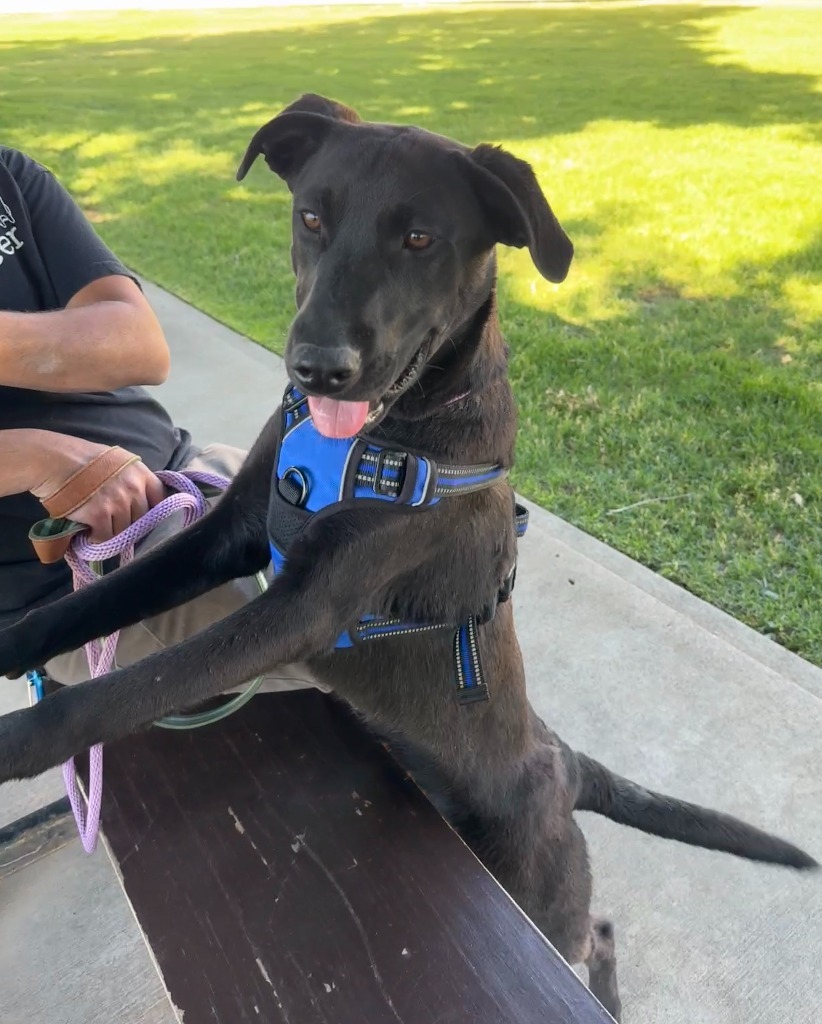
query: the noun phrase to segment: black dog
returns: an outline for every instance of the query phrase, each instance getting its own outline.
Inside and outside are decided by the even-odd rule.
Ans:
[[[544,278],[563,281],[572,257],[571,244],[550,209],[528,164],[485,144],[473,149],[414,128],[362,123],[353,111],[317,96],[306,96],[258,131],[237,174],[242,178],[260,153],[294,193],[293,253],[298,311],[290,332],[285,359],[295,390],[265,428],[232,486],[214,511],[161,548],[85,590],[32,613],[0,636],[0,671],[9,673],[44,664],[49,658],[267,566],[273,543],[278,572],[268,593],[186,642],[105,677],[55,694],[32,708],[0,718],[0,780],[35,775],[92,745],[115,740],[281,664],[302,661],[380,731],[403,739],[417,760],[427,762],[426,788],[438,790],[467,841],[568,961],[588,963],[591,989],[616,1018],[619,1014],[612,926],[589,915],[591,881],[585,843],[572,812],[583,808],[662,837],[803,869],[815,864],[804,852],[728,816],[651,793],[568,748],[534,713],[526,697],[523,668],[507,596],[517,553],[513,495],[504,478],[514,456],[515,413],[495,304],[495,244],[526,247]],[[356,450],[357,471],[325,514],[306,510],[306,472],[281,464],[284,439],[309,421],[319,438],[365,437]],[[383,626],[392,634],[378,643],[367,642]],[[340,636],[355,636],[351,649],[339,650]]]

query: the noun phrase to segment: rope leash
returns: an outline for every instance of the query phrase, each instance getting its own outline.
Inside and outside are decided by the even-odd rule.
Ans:
[[[119,557],[120,567],[133,561],[136,545],[151,533],[156,526],[176,513],[183,511],[184,526],[189,526],[204,515],[208,508],[206,499],[196,484],[208,486],[224,491],[229,484],[228,480],[215,474],[192,471],[179,472],[161,471],[157,475],[164,484],[177,492],[168,496],[118,535],[101,544],[89,544],[83,532],[75,537],[66,555],[66,560],[73,573],[74,589],[78,590],[97,580],[101,574],[94,567],[111,558]],[[81,792],[73,757],[62,766],[63,779],[83,847],[87,855],[95,851],[98,839],[103,785],[103,748],[99,743],[89,750],[89,782],[87,803]],[[91,678],[97,678],[112,670],[119,638],[118,631],[106,637],[89,642],[85,647]]]

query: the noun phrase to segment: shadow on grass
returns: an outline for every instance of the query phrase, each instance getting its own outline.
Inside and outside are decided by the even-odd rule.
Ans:
[[[17,99],[11,129],[38,134],[80,121],[88,135],[117,128],[150,133],[154,145],[194,135],[205,147],[239,146],[246,138],[237,128],[237,115],[248,103],[269,114],[307,88],[339,95],[369,118],[393,120],[421,119],[429,129],[478,141],[485,137],[514,139],[574,132],[597,120],[634,120],[669,128],[712,123],[742,126],[804,123],[820,100],[814,75],[756,72],[738,64],[713,62],[720,54],[713,41],[716,19],[737,16],[740,9],[672,7],[663,8],[445,11],[399,16],[364,16],[359,20],[246,32],[91,42],[8,43],[2,46],[2,88]],[[30,123],[26,110],[46,89],[52,101],[49,125]],[[117,112],[110,110],[105,98],[109,91],[118,95]]]

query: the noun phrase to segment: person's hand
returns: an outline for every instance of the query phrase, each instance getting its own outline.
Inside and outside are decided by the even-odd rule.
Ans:
[[[93,543],[101,543],[124,530],[162,500],[166,495],[165,486],[142,462],[133,462],[108,481],[82,505],[71,512],[69,519],[90,526],[89,540]],[[58,455],[52,459],[53,467],[47,476],[32,489],[32,493],[42,500],[60,489],[68,479],[106,450],[105,446],[81,439],[65,436]]]
[[[126,529],[166,496],[164,485],[141,461],[130,465],[109,481],[87,502],[71,513],[70,517],[73,521],[87,524],[91,529],[89,540],[93,543],[101,543]]]

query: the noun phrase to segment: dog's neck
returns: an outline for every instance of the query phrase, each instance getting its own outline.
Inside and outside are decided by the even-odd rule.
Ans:
[[[481,463],[495,462],[507,467],[512,465],[516,427],[515,407],[508,379],[508,350],[499,325],[495,289],[493,282],[482,301],[449,335],[429,362],[418,382],[396,404],[373,434],[404,446],[426,452],[444,461]]]

